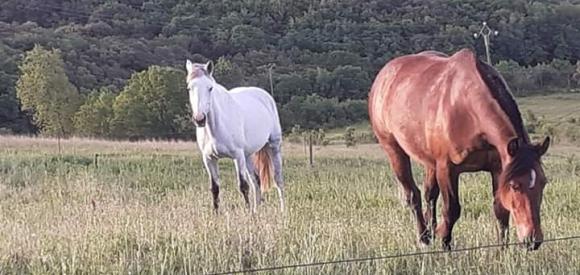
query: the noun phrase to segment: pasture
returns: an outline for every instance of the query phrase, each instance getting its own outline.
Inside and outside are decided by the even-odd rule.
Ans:
[[[250,215],[236,186],[231,161],[222,161],[222,212],[217,217],[213,214],[208,182],[195,143],[140,142],[136,143],[73,139],[62,141],[62,155],[58,154],[56,140],[9,137],[0,138],[0,273],[19,274],[89,273],[110,274],[198,274],[273,266],[405,253],[418,250],[411,211],[403,205],[385,158],[377,145],[359,145],[354,148],[334,146],[316,148],[315,168],[309,167],[301,146],[286,143],[283,149],[285,174],[287,185],[287,213],[281,214],[277,206],[277,193],[270,191],[256,218]],[[514,246],[504,251],[495,248],[449,254],[418,256],[357,263],[337,264],[267,272],[277,274],[492,274],[521,274],[525,273],[568,274],[580,272],[580,240],[544,243],[538,251],[528,252]],[[580,186],[580,155],[577,149],[560,150],[557,145],[544,161],[549,181],[542,206],[542,222],[546,239],[580,234]],[[460,194],[463,211],[454,233],[454,248],[462,248],[495,243],[495,221],[491,209],[491,188],[488,175],[470,174],[461,177]],[[415,178],[420,183],[422,171],[416,167]],[[425,250],[441,250],[439,242]],[[511,240],[515,240],[515,230],[510,230]]]

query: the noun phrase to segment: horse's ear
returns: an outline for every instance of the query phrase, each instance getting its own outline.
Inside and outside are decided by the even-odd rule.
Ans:
[[[513,157],[516,155],[520,148],[522,143],[520,138],[518,137],[511,139],[508,144],[507,147],[508,154]]]
[[[188,58],[186,62],[186,68],[189,75],[193,70],[193,64]]]
[[[535,148],[539,156],[543,156],[547,151],[550,145],[550,138],[551,137],[547,136],[546,137],[542,143],[535,146]]]
[[[211,60],[207,62],[205,66],[205,70],[207,71],[210,76],[212,76],[214,68],[213,60],[212,62]]]

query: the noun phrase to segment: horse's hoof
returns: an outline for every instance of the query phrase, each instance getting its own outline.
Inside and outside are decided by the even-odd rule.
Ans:
[[[420,243],[427,246],[430,245],[432,236],[431,232],[429,230],[425,230],[420,236],[419,239]]]
[[[450,242],[442,242],[442,249],[445,251],[450,251],[451,249],[451,247]]]

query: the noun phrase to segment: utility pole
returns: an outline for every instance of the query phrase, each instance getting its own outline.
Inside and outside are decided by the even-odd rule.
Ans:
[[[473,33],[474,38],[478,39],[481,35],[484,39],[484,41],[486,52],[487,61],[489,65],[492,65],[490,56],[489,45],[490,39],[489,41],[490,35],[498,36],[499,32],[488,27],[487,22],[483,22],[481,30],[477,33]]]
[[[268,68],[269,74],[270,88],[271,94],[272,92],[272,97],[275,98],[274,95],[274,91],[272,75],[273,67],[274,69],[275,65],[276,64],[270,63]]]

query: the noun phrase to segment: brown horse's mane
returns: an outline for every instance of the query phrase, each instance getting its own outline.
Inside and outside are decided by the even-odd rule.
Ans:
[[[497,101],[501,108],[507,115],[518,136],[523,139],[526,143],[529,143],[529,138],[527,133],[524,128],[523,123],[519,109],[503,77],[490,65],[476,58],[476,66],[482,78],[488,87],[494,99]]]
[[[523,123],[519,109],[503,77],[490,65],[476,58],[476,66],[482,78],[488,87],[491,94],[506,114],[515,130],[519,139],[524,142],[519,142],[520,146],[512,160],[503,171],[502,176],[505,182],[507,182],[515,177],[528,173],[534,167],[534,163],[538,161],[539,157],[530,142],[528,135],[524,128]]]

